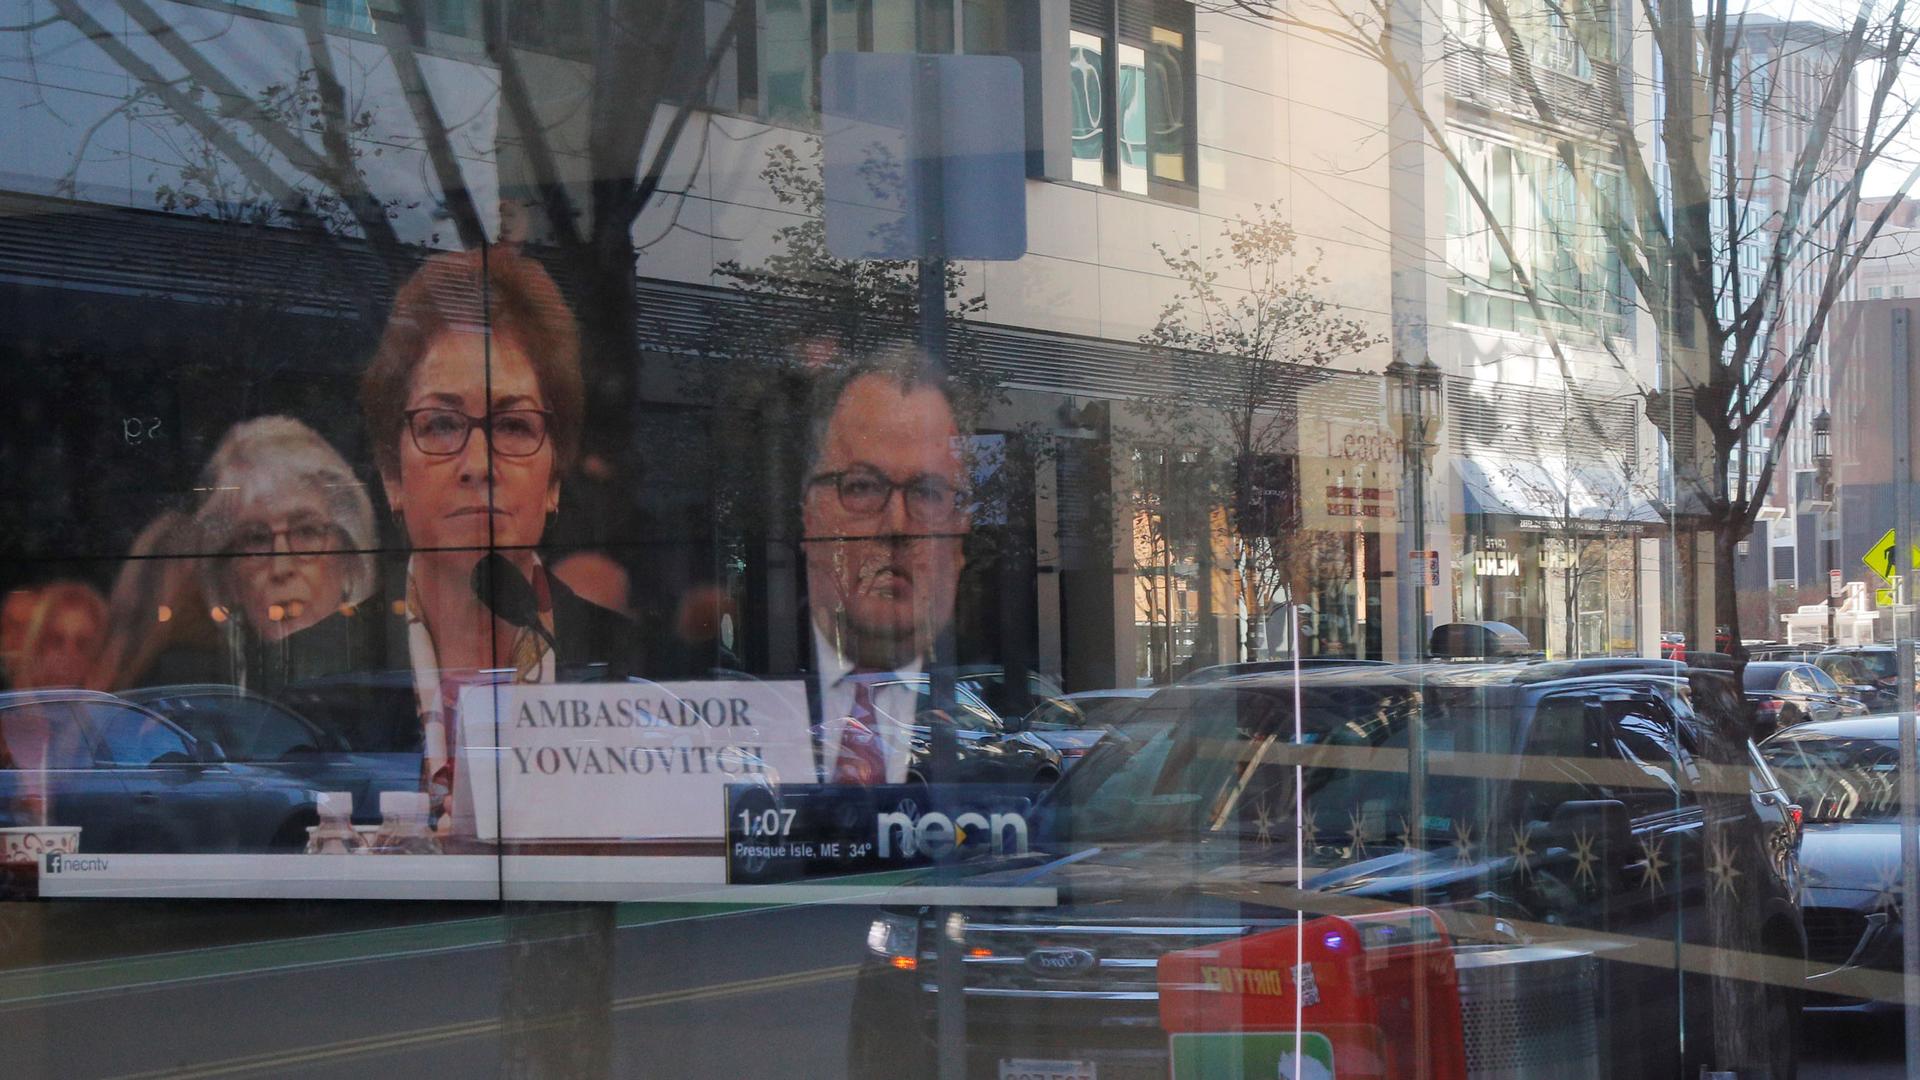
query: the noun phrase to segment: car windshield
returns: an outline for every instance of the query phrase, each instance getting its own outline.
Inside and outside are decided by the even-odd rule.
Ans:
[[[1748,691],[1771,691],[1778,687],[1782,676],[1791,665],[1780,663],[1750,663],[1746,666],[1743,676],[1743,686]]]
[[[1088,698],[1054,698],[1043,701],[1029,714],[1028,723],[1033,730],[1050,731],[1083,730],[1088,729],[1101,730],[1123,721],[1138,703],[1139,699],[1127,697],[1092,697]]]
[[[1897,677],[1897,661],[1895,653],[1891,650],[1873,650],[1849,655],[1871,672],[1874,679],[1893,679]]]
[[[1898,775],[1899,750],[1897,740],[1848,737],[1817,731],[1794,731],[1769,742],[1761,751],[1793,801],[1802,807],[1808,822],[1891,821],[1899,814]]]
[[[1816,666],[1838,682],[1846,684],[1863,684],[1870,683],[1879,677],[1872,667],[1858,654],[1835,654],[1819,657],[1816,661]]]
[[[1019,715],[1027,703],[1020,700],[1013,685],[1009,684],[1004,671],[997,669],[978,669],[958,672],[956,686],[973,694],[990,710],[999,715]],[[1028,673],[1025,698],[1030,702],[1041,702],[1060,697],[1065,693],[1058,685],[1039,673]]]
[[[1298,830],[1308,848],[1416,845],[1455,839],[1457,828],[1480,828],[1493,808],[1490,779],[1428,775],[1422,812],[1410,807],[1405,753],[1418,716],[1429,752],[1509,753],[1510,715],[1478,687],[1420,687],[1386,684],[1302,689],[1302,720],[1296,745],[1291,693],[1235,688],[1175,688],[1142,702],[1125,726],[1065,779],[1041,807],[1041,834],[1064,843],[1169,840],[1203,841],[1233,836],[1265,846],[1293,844],[1296,797],[1306,806],[1305,828]]]

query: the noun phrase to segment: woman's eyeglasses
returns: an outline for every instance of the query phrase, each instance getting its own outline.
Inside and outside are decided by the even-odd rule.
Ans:
[[[278,529],[261,524],[244,526],[235,533],[227,549],[230,554],[253,555],[271,555],[277,552],[279,539],[285,538],[287,554],[308,555],[340,550],[340,530],[331,524],[316,522],[302,522]]]
[[[834,488],[842,509],[849,514],[866,517],[880,514],[896,490],[900,492],[908,520],[923,526],[949,525],[961,515],[967,495],[965,491],[936,476],[922,474],[897,483],[874,469],[857,468],[817,475],[809,480],[809,486],[830,486]]]
[[[528,457],[538,452],[546,443],[550,411],[534,409],[513,409],[494,412],[484,417],[473,417],[456,410],[443,408],[421,408],[404,412],[413,443],[421,453],[431,456],[450,456],[464,452],[473,429],[478,428],[487,433],[492,451],[504,457]]]

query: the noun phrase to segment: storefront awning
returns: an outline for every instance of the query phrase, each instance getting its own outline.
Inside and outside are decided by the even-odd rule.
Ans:
[[[1454,458],[1454,472],[1462,490],[1461,508],[1465,514],[1484,514],[1517,517],[1543,528],[1577,528],[1587,525],[1658,525],[1665,521],[1655,500],[1657,490],[1651,482],[1632,479],[1612,464],[1568,462],[1564,459],[1526,460],[1496,456],[1464,457]]]

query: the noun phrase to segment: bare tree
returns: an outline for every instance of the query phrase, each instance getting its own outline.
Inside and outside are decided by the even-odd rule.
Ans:
[[[364,164],[372,108],[363,98],[372,66],[388,64],[415,130],[382,133],[420,149],[442,210],[465,247],[489,241],[456,147],[461,122],[436,98],[422,62],[432,4],[403,0],[367,15],[380,47],[349,46],[322,4],[299,2],[292,32],[250,14],[195,8],[190,32],[147,0],[113,0],[114,16],[79,0],[50,0],[51,17],[0,30],[27,38],[53,20],[67,23],[127,78],[131,89],[117,114],[139,113],[150,126],[164,119],[184,133],[186,172],[159,181],[154,194],[163,208],[255,218],[253,228],[293,228],[322,248],[363,242],[386,273],[351,277],[361,318],[371,326],[384,316],[389,292],[422,254],[395,226],[394,205],[430,186],[408,177],[405,191],[379,191]],[[644,212],[681,194],[670,179],[696,171],[718,75],[755,8],[742,0],[725,7],[705,0],[610,0],[559,10],[482,0],[482,40],[498,81],[492,103],[499,135],[479,151],[542,212],[544,257],[576,299],[589,391],[588,451],[600,432],[629,444],[632,412],[640,391],[636,337],[636,223]],[[510,904],[506,1058],[510,1075],[603,1074],[610,1068],[611,905],[524,910]],[[525,39],[576,12],[586,23],[557,48]],[[283,39],[236,65],[236,52],[260,41],[230,31],[244,25]],[[488,82],[481,64],[471,64],[463,96]],[[276,57],[286,68],[255,82],[245,81]],[[584,107],[565,109],[567,87],[584,88]]]
[[[1920,175],[1897,155],[1916,108],[1898,82],[1916,42],[1905,2],[1818,9],[1835,29],[1748,16],[1722,0],[1616,6],[1593,0],[1484,1],[1461,15],[1413,0],[1287,5],[1241,0],[1214,6],[1233,14],[1305,30],[1379,64],[1471,205],[1473,220],[1511,271],[1511,286],[1566,379],[1576,381],[1563,333],[1573,301],[1596,283],[1543,281],[1521,249],[1544,242],[1565,254],[1571,229],[1548,221],[1538,237],[1494,209],[1495,188],[1462,157],[1460,139],[1424,90],[1442,70],[1471,65],[1500,109],[1548,148],[1571,182],[1584,226],[1599,237],[1638,306],[1652,315],[1671,384],[1647,385],[1616,352],[1614,362],[1643,392],[1651,421],[1672,439],[1681,508],[1712,537],[1714,621],[1739,626],[1734,554],[1762,508],[1808,387],[1828,317],[1893,207],[1863,218],[1859,206],[1870,169],[1900,166],[1902,195]],[[1423,54],[1406,29],[1409,18],[1445,28],[1441,55]],[[1813,57],[1824,78],[1788,79],[1787,62]],[[1781,316],[1797,293],[1814,297],[1796,321]],[[1683,437],[1698,421],[1699,447]]]
[[[1214,3],[1222,11],[1311,33],[1383,67],[1395,104],[1456,184],[1472,229],[1482,229],[1510,278],[1508,287],[1569,386],[1581,382],[1560,327],[1581,325],[1591,281],[1575,274],[1569,289],[1522,250],[1543,239],[1557,257],[1573,237],[1551,223],[1532,238],[1494,206],[1505,182],[1470,167],[1435,80],[1460,78],[1482,96],[1471,106],[1549,150],[1573,197],[1568,209],[1600,243],[1638,309],[1650,314],[1667,379],[1649,386],[1604,331],[1595,335],[1672,446],[1677,528],[1688,525],[1711,544],[1711,585],[1693,573],[1696,604],[1732,633],[1732,651],[1742,659],[1735,555],[1766,501],[1816,368],[1827,319],[1892,210],[1861,214],[1862,191],[1871,171],[1896,165],[1903,196],[1920,176],[1920,168],[1896,160],[1917,106],[1900,85],[1916,44],[1905,0],[1810,9],[1799,23],[1750,16],[1725,0],[1664,0],[1620,7],[1597,0],[1482,0],[1477,4],[1440,5],[1423,0],[1333,0],[1280,4],[1266,0]],[[1754,955],[1799,950],[1713,889],[1707,922],[1718,952],[1712,963],[1716,1068],[1764,1070],[1794,1027],[1795,996],[1752,980]],[[1723,717],[1703,757],[1736,766],[1747,734],[1738,707]],[[1764,853],[1742,850],[1737,856],[1758,871]]]
[[[1142,378],[1143,385],[1172,385],[1172,391],[1144,396],[1137,411],[1151,441],[1199,449],[1205,466],[1185,478],[1229,508],[1227,560],[1240,607],[1245,611],[1232,659],[1246,659],[1256,627],[1282,595],[1288,580],[1284,544],[1275,542],[1299,524],[1271,495],[1273,464],[1297,454],[1298,392],[1338,359],[1358,354],[1386,339],[1322,295],[1330,280],[1319,270],[1317,251],[1297,270],[1293,264],[1301,255],[1296,232],[1275,205],[1265,205],[1223,224],[1222,243],[1217,249],[1155,247],[1182,289],[1143,338],[1153,366],[1171,370],[1171,380]],[[1210,579],[1213,559],[1210,540],[1199,548],[1203,586]]]
[[[562,51],[574,85],[585,87],[585,109],[556,117],[553,83],[528,70],[536,56],[548,72],[554,59],[515,39],[515,28],[530,24],[497,0],[481,4],[482,38],[497,75],[500,143],[486,151],[507,158],[542,219],[549,259],[575,292],[594,407],[624,416],[637,394],[635,224],[645,211],[685,193],[670,181],[695,171],[718,76],[755,9],[745,2],[723,8],[702,0],[614,0],[580,9],[589,21]],[[393,203],[416,196],[419,190],[378,192],[361,164],[371,116],[357,95],[368,71],[341,71],[344,55],[322,5],[298,4],[299,38],[306,48],[270,86],[245,86],[221,52],[224,30],[185,32],[145,0],[116,0],[128,33],[112,29],[78,0],[52,0],[53,18],[71,24],[128,77],[133,89],[119,113],[138,114],[151,126],[162,113],[199,142],[202,198],[218,198],[211,177],[233,178],[258,192],[270,222],[365,241],[398,278],[417,256],[394,230]],[[459,130],[435,98],[418,54],[426,47],[429,4],[405,0],[369,17],[383,52],[370,66],[389,62],[414,127],[400,138],[421,150],[433,177],[439,208],[466,247],[486,242],[486,230],[454,146]],[[190,209],[186,185],[171,184],[174,200],[158,190],[163,207]],[[31,35],[45,20],[0,31]],[[565,163],[559,144],[585,162]]]
[[[919,320],[918,264],[912,261],[841,259],[828,250],[820,139],[796,132],[791,140],[767,149],[760,177],[777,203],[795,215],[772,232],[772,251],[755,263],[728,258],[716,266],[716,276],[730,288],[735,302],[720,306],[706,336],[679,359],[679,392],[686,400],[713,403],[716,423],[725,431],[761,433],[759,439],[719,438],[684,467],[705,471],[725,520],[750,535],[779,534],[783,515],[791,514],[803,463],[781,446],[782,440],[805,430],[807,398],[814,383],[882,346],[911,343]],[[995,378],[980,368],[976,321],[986,308],[985,296],[970,290],[964,265],[953,261],[945,270],[949,390],[964,425],[972,426],[1001,395]]]

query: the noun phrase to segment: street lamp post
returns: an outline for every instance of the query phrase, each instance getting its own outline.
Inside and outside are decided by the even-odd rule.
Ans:
[[[1811,427],[1813,459],[1817,469],[1817,480],[1825,506],[1822,517],[1825,534],[1823,546],[1825,563],[1829,578],[1827,593],[1827,626],[1826,639],[1829,646],[1836,644],[1836,610],[1839,597],[1830,577],[1837,566],[1836,540],[1833,519],[1834,509],[1834,482],[1832,470],[1831,437],[1831,415],[1824,409],[1813,418]]]
[[[1388,416],[1396,423],[1403,448],[1403,471],[1410,517],[1409,537],[1413,551],[1423,553],[1410,595],[1414,611],[1401,624],[1411,628],[1412,652],[1415,659],[1425,659],[1427,643],[1426,533],[1424,483],[1426,470],[1438,446],[1432,436],[1438,428],[1444,404],[1442,371],[1428,355],[1416,366],[1397,357],[1386,366]],[[1402,573],[1414,572],[1411,566],[1402,568]]]

